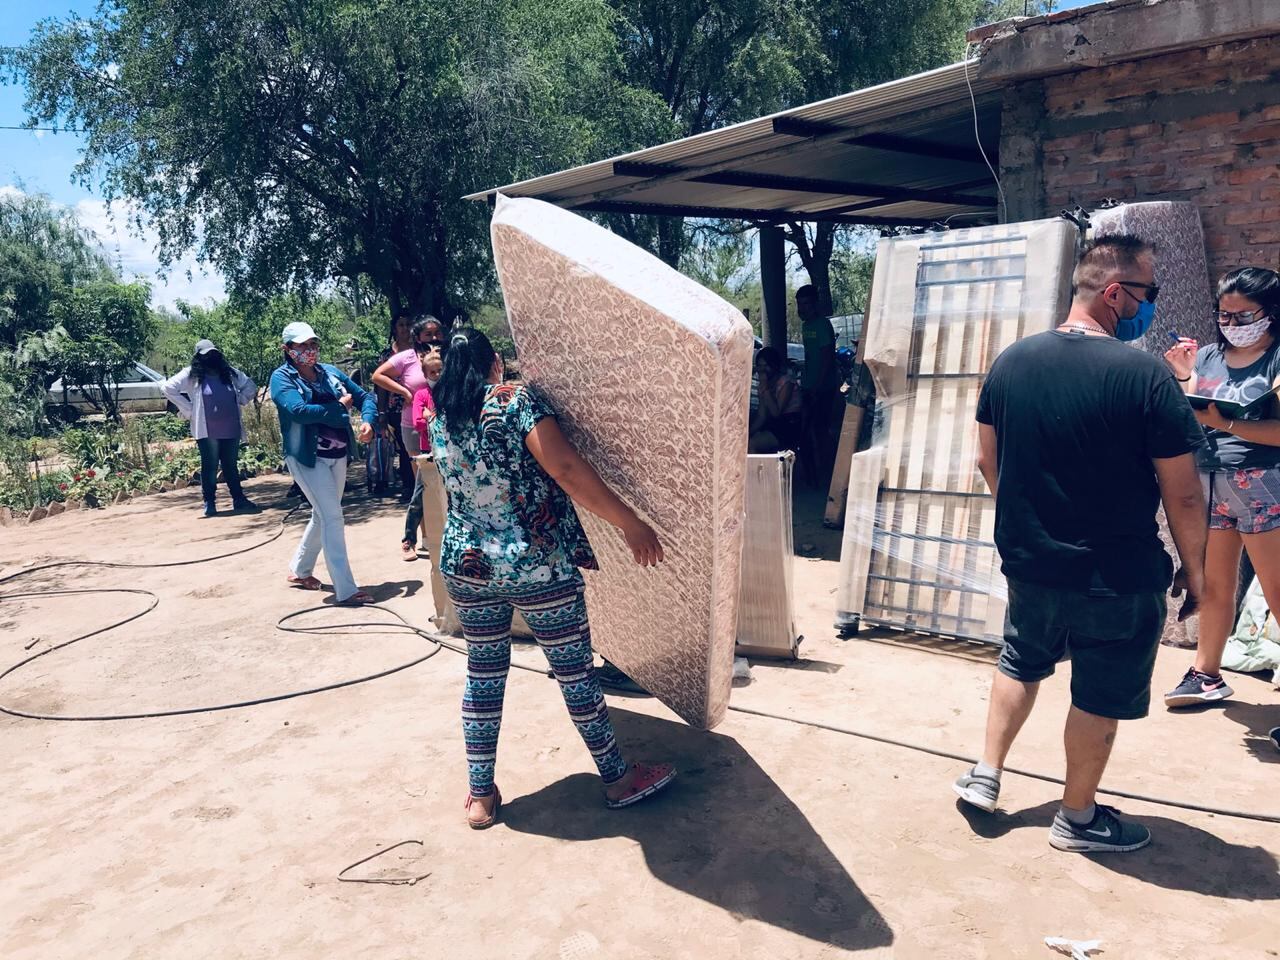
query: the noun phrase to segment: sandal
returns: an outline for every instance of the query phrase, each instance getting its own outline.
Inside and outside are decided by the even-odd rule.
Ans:
[[[468,791],[464,806],[464,815],[469,828],[476,830],[487,829],[495,824],[502,802],[500,791],[495,784],[494,791],[494,806],[490,814],[486,819],[478,821],[472,820],[469,815],[472,803],[477,799]]]
[[[401,559],[406,562],[411,562],[418,559],[417,551],[414,545],[407,541],[402,541],[401,546]]]
[[[374,597],[363,590],[359,590],[347,598],[340,601],[336,601],[336,605],[341,606],[355,607],[375,603],[376,601]]]
[[[303,590],[316,591],[322,589],[322,583],[318,578],[311,576],[300,578],[290,574],[286,579],[288,583]]]
[[[649,765],[637,763],[631,765],[631,769],[637,772],[632,784],[622,796],[616,799],[609,799],[606,794],[606,806],[611,809],[619,809],[632,805],[657,793],[670,784],[677,774],[674,768],[671,764]]]

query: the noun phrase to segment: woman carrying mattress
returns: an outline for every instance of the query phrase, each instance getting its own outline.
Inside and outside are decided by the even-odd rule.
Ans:
[[[626,764],[622,758],[593,667],[583,579],[578,568],[595,568],[595,559],[570,499],[619,528],[639,566],[661,563],[664,553],[652,529],[616,496],[565,439],[550,406],[531,388],[503,383],[503,365],[487,338],[475,329],[461,329],[452,334],[441,377],[433,391],[435,413],[428,418],[432,453],[448,494],[449,504],[439,566],[466,636],[469,666],[461,713],[470,774],[465,814],[470,827],[481,830],[495,823],[502,802],[493,776],[506,681],[510,663],[510,629],[514,607],[522,612],[552,668],[568,710],[601,775],[606,805],[615,809],[640,801],[668,785],[676,773],[669,764]]]

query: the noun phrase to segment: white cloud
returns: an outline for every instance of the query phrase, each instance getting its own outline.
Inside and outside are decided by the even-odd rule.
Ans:
[[[171,307],[179,300],[202,305],[225,298],[225,283],[216,270],[199,263],[193,255],[184,256],[163,272],[156,251],[158,243],[154,230],[146,229],[139,233],[129,217],[130,206],[121,202],[109,208],[105,202],[97,199],[84,199],[76,203],[74,210],[80,224],[94,233],[104,250],[127,280],[140,279],[152,284],[152,305]]]
[[[33,131],[36,139],[41,141],[46,136],[46,130],[38,129]]]
[[[128,215],[132,207],[120,202],[110,209],[103,200],[87,198],[79,201],[72,208],[80,224],[96,237],[104,252],[126,280],[144,280],[151,285],[153,307],[171,307],[179,300],[202,305],[225,298],[225,285],[222,277],[215,269],[200,264],[193,255],[185,256],[163,272],[156,251],[158,245],[155,231],[148,229],[137,232]],[[13,185],[0,185],[0,197],[20,197],[25,195],[23,190]]]

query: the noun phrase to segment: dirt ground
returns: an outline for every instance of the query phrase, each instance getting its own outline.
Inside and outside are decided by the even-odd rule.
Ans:
[[[988,958],[1052,957],[1042,938],[1102,939],[1105,960],[1280,956],[1280,826],[1125,800],[1118,806],[1150,824],[1156,839],[1146,851],[1103,859],[1055,852],[1045,840],[1058,795],[1053,785],[1008,775],[999,814],[962,812],[949,787],[962,764],[871,741],[735,712],[711,734],[690,730],[652,700],[610,697],[620,738],[631,757],[674,760],[681,776],[666,796],[628,811],[609,812],[552,682],[531,673],[512,673],[497,777],[507,802],[499,826],[479,834],[463,826],[464,758],[457,715],[464,661],[449,652],[367,684],[245,709],[139,721],[63,723],[1,717],[5,791],[0,827],[0,954],[5,960],[259,958],[554,958]],[[74,714],[145,712],[257,698],[383,671],[424,654],[423,639],[396,632],[281,633],[272,626],[282,615],[314,605],[318,596],[285,588],[285,565],[302,530],[293,520],[280,540],[244,556],[183,569],[53,571],[0,586],[0,595],[41,588],[153,590],[160,603],[148,616],[40,659],[0,682],[0,703],[28,712]],[[734,692],[734,704],[832,723],[964,754],[979,750],[991,666],[989,649],[900,636],[838,640],[832,628],[838,536],[806,522],[797,539],[813,556],[796,558],[802,662],[754,665],[754,683]],[[1234,702],[1196,714],[1154,714],[1122,728],[1107,780],[1113,787],[1187,801],[1280,814],[1280,757],[1262,738],[1280,719],[1280,695],[1263,678],[1242,676]],[[150,562],[197,558],[261,540],[280,524],[279,505],[259,516],[198,520],[195,490],[0,531],[0,571],[55,557]],[[389,608],[424,626],[431,611],[427,563],[398,559],[399,507],[353,498],[347,510],[354,571]],[[65,598],[0,600],[3,665],[148,606],[143,594],[85,594]],[[1058,775],[1069,666],[1047,685],[1010,763]],[[413,885],[342,883],[336,877],[348,865],[399,842],[416,840],[348,873],[355,878],[426,877]],[[1155,688],[1168,689],[1187,666],[1187,652],[1161,648]],[[272,477],[250,486],[260,503],[280,505],[288,484]],[[334,625],[381,616],[330,609],[303,620]],[[816,517],[822,498],[803,497],[800,509]],[[540,662],[536,649],[518,648],[521,662]]]

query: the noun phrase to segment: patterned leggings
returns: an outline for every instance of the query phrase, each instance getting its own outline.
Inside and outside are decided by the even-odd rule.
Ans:
[[[467,753],[471,796],[486,797],[493,793],[494,773],[506,682],[510,664],[513,608],[520,609],[557,678],[565,704],[605,783],[617,782],[626,772],[593,665],[589,627],[581,577],[542,584],[490,584],[472,579],[445,575],[446,588],[456,608],[467,641],[468,671],[462,707],[463,730]]]

